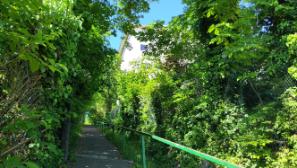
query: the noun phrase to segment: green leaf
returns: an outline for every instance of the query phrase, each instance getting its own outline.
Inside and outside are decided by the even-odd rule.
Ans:
[[[24,167],[21,161],[18,157],[8,157],[4,162],[4,167],[7,168],[20,168]]]
[[[38,31],[35,37],[35,44],[43,44],[43,34],[42,30],[38,30]]]
[[[35,163],[30,161],[24,164],[28,167],[26,168],[39,168],[39,166]]]
[[[212,33],[216,28],[215,24],[213,24],[209,27],[208,32],[208,33]]]
[[[288,69],[288,73],[294,78],[297,79],[297,67],[293,66]]]
[[[39,61],[36,59],[32,57],[30,59],[29,57],[30,70],[33,72],[35,72],[40,69],[40,65],[41,65]]]
[[[21,53],[19,56],[20,59],[23,60],[29,61],[30,70],[33,72],[35,72],[40,69],[41,64],[39,60],[35,58],[34,57],[33,55],[25,53]]]

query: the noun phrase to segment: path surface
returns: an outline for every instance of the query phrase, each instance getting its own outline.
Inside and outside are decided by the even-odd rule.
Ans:
[[[131,161],[123,160],[121,158],[118,150],[108,141],[106,139],[102,134],[100,134],[99,130],[92,126],[85,126],[83,129],[82,135],[81,135],[77,153],[76,156],[76,163],[75,163],[69,166],[72,168],[130,168],[132,167],[132,163]]]

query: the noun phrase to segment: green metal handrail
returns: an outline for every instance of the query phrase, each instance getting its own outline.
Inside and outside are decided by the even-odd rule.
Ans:
[[[127,130],[133,132],[135,132],[141,135],[142,156],[143,163],[143,167],[146,168],[147,166],[146,162],[145,149],[145,145],[144,136],[147,136],[159,142],[166,144],[170,146],[188,153],[199,157],[202,159],[209,161],[218,165],[223,166],[229,168],[239,168],[241,167],[237,165],[220,159],[215,157],[201,152],[185,146],[171,141],[155,135],[140,131],[135,130],[127,127],[116,126],[112,124],[109,123],[99,122],[104,125],[109,125],[113,127],[114,128],[115,127]]]

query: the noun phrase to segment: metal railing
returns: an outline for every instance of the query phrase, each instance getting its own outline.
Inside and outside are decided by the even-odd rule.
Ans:
[[[200,158],[221,166],[229,168],[239,168],[241,167],[237,165],[224,160],[222,160],[213,156],[207,154],[193,149],[177,143],[171,141],[163,138],[156,135],[150,134],[145,132],[139,131],[126,127],[116,126],[112,124],[103,122],[96,123],[100,125],[101,125],[102,129],[106,126],[110,127],[113,129],[117,128],[122,129],[135,133],[139,134],[141,137],[141,148],[142,164],[143,168],[147,168],[147,163],[145,147],[145,136],[148,137],[149,137],[154,140],[170,146],[172,147],[188,153],[192,155],[196,156]]]

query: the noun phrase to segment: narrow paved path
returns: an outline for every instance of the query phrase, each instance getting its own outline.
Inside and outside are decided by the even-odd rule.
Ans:
[[[69,167],[74,168],[130,168],[132,167],[132,163],[131,161],[123,160],[121,158],[118,150],[101,134],[100,134],[99,130],[92,126],[85,126],[83,129],[82,136],[81,134],[78,150],[76,156],[77,157],[76,162]]]

